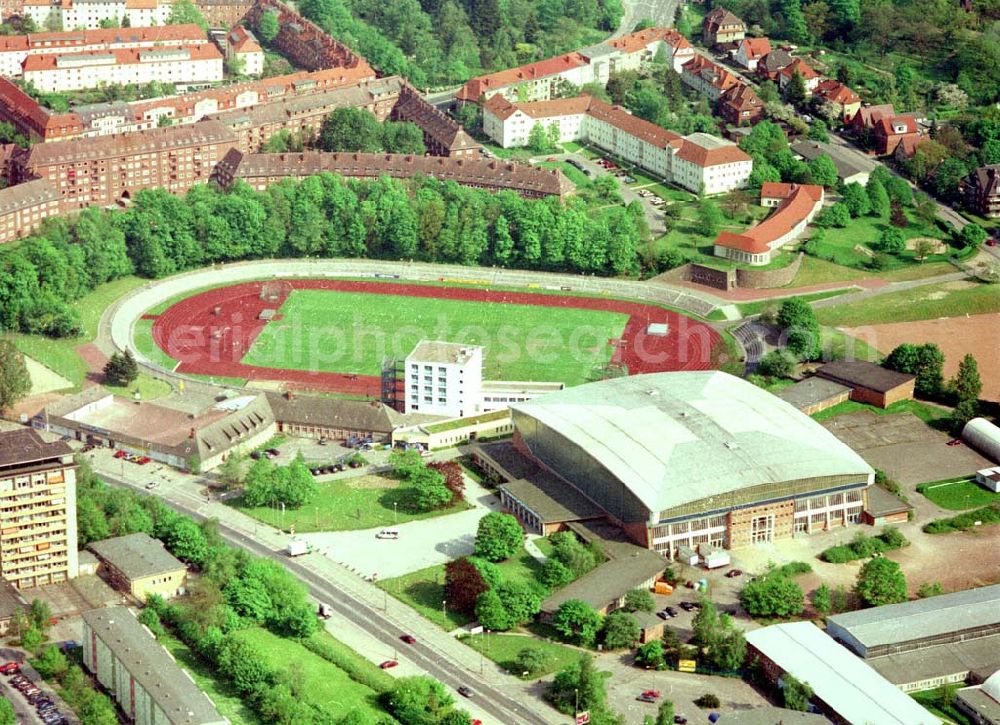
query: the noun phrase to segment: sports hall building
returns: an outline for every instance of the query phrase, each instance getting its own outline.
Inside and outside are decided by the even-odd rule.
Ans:
[[[505,482],[500,488],[502,501],[532,532],[551,533],[574,521],[606,519],[620,526],[631,539],[672,559],[680,547],[709,546],[735,548],[860,523],[875,472],[858,454],[794,406],[741,379],[716,370],[629,376],[570,388],[511,406],[514,434],[512,442],[480,445],[475,457],[485,471]]]

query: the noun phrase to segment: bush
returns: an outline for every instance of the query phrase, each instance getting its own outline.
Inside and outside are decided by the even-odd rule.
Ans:
[[[854,560],[858,558],[850,547],[845,545],[838,545],[824,550],[820,555],[823,560],[830,563],[845,563]]]
[[[844,563],[864,558],[868,558],[884,552],[901,548],[908,545],[908,542],[903,534],[893,527],[887,527],[879,536],[870,537],[858,532],[850,544],[831,547],[825,550],[820,554],[820,558],[830,563]]]
[[[712,709],[720,707],[721,705],[720,699],[715,695],[711,693],[705,693],[694,701],[695,705],[701,708],[708,709]]]
[[[921,598],[927,598],[940,595],[944,593],[943,585],[939,582],[924,582],[919,588],[916,595]]]
[[[977,521],[984,525],[996,524],[1000,523],[1000,504],[995,503],[988,506],[965,512],[954,517],[939,519],[930,522],[923,527],[923,532],[933,534],[948,533],[953,531],[966,530],[975,526]]]

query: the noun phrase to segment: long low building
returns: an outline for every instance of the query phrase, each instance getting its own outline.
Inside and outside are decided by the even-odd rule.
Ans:
[[[867,664],[825,634],[811,622],[795,622],[770,626],[747,632],[748,659],[758,662],[766,679],[780,685],[781,679],[786,673],[809,685],[813,692],[812,703],[825,715],[836,723],[847,725],[939,725],[939,720],[881,676]]]
[[[88,611],[83,614],[83,662],[96,679],[111,695],[130,721],[138,725],[228,725],[229,720],[218,713],[214,704],[144,626],[140,624],[131,611],[122,606]]]
[[[537,532],[593,516],[592,510],[623,528],[634,542],[673,558],[680,547],[710,546],[736,548],[858,523],[875,473],[861,457],[817,423],[777,397],[741,379],[715,370],[628,376],[579,386],[511,405],[516,450],[547,473],[545,490],[539,490],[528,478],[504,489],[505,506],[519,515],[529,529]],[[495,470],[507,482],[520,477],[502,475],[517,464],[504,463]],[[538,510],[539,503],[555,515],[568,517],[556,522]]]
[[[383,176],[405,179],[420,175],[492,191],[512,190],[527,198],[568,195],[576,188],[560,171],[500,160],[454,158],[388,154],[305,152],[277,154],[247,154],[232,148],[219,163],[212,179],[226,189],[239,179],[259,191],[285,178],[300,178],[326,172],[348,177],[373,179]]]
[[[514,103],[497,93],[483,105],[483,128],[485,133],[505,148],[526,145],[533,129],[538,125],[547,130],[557,128],[560,142],[586,142],[668,181],[696,193],[717,194],[745,186],[753,167],[752,159],[735,144],[705,133],[695,133],[683,136],[636,117],[621,108],[607,104],[590,95],[528,103]]]
[[[391,441],[394,430],[402,424],[401,416],[393,409],[377,401],[361,401],[295,394],[290,392],[285,394],[269,393],[265,394],[277,421],[278,433],[310,438],[346,439],[352,437],[369,438],[377,442]]]
[[[806,227],[823,205],[824,193],[823,186],[766,182],[761,187],[760,198],[762,206],[776,208],[761,224],[739,233],[722,231],[714,242],[714,255],[753,266],[763,266],[770,263],[774,254],[786,244],[796,239],[805,231]]]
[[[22,0],[19,14],[33,21],[37,27],[45,27],[54,21],[61,27],[66,28],[95,30],[102,29],[102,23],[112,22],[117,26],[125,25],[136,28],[150,26],[164,26],[168,23],[173,3],[169,0]],[[5,11],[4,19],[9,15]]]

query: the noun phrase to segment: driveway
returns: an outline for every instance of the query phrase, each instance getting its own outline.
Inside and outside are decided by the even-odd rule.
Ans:
[[[394,540],[375,538],[381,527],[353,531],[308,533],[298,536],[313,545],[321,554],[366,578],[374,577],[381,579],[396,577],[427,567],[448,562],[455,558],[472,553],[479,520],[487,513],[500,510],[499,498],[491,492],[466,476],[465,498],[474,506],[470,510],[433,518],[413,521],[390,527],[399,532],[399,538]]]

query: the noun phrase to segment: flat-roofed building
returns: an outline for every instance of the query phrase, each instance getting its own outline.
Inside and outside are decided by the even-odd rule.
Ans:
[[[828,633],[860,656],[868,658],[920,649],[936,645],[1000,634],[1000,585],[992,585],[928,598],[833,615],[827,619]]]
[[[857,183],[863,186],[867,184],[871,172],[876,167],[877,163],[850,148],[808,139],[801,139],[790,144],[791,150],[806,161],[812,161],[820,156],[828,156],[833,162],[837,170],[838,177],[844,184]]]
[[[831,638],[811,622],[795,622],[774,625],[747,632],[748,658],[758,662],[765,677],[779,686],[786,672],[813,689],[812,703],[824,714],[836,723],[847,725],[938,725],[939,720],[885,679],[868,664]]]
[[[980,685],[961,689],[955,694],[955,703],[958,709],[969,717],[975,725],[1000,725],[1000,672],[993,675]]]
[[[404,361],[404,409],[407,414],[414,412],[451,417],[463,417],[477,412],[482,378],[483,348],[479,346],[439,341],[424,340],[419,342]]]
[[[143,532],[92,542],[88,547],[100,560],[99,571],[113,587],[130,595],[140,602],[144,602],[149,594],[157,594],[167,600],[184,592],[187,570],[185,564],[166,551],[162,542]]]
[[[219,714],[213,702],[195,683],[129,610],[122,606],[87,611],[83,615],[83,662],[101,685],[109,692],[129,721],[139,725],[228,725],[229,720]]]
[[[63,441],[45,442],[35,430],[23,428],[0,433],[0,576],[20,589],[58,583],[76,577],[78,568],[75,476],[76,466],[71,448]]]
[[[913,399],[916,376],[890,370],[874,363],[860,360],[838,360],[826,364],[817,369],[816,376],[850,387],[852,391],[850,400],[885,408],[896,402]]]

